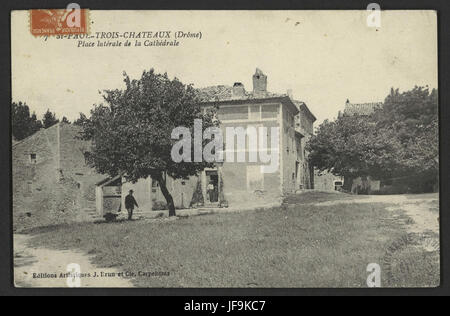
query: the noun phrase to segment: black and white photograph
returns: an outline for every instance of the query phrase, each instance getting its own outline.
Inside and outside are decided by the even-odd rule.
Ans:
[[[65,9],[11,10],[11,183],[14,286],[18,288],[345,288],[435,288],[441,285],[439,119],[438,74],[438,16],[435,10],[382,10],[378,4],[366,4],[359,10],[91,10],[72,3]],[[195,302],[185,308],[196,310]]]

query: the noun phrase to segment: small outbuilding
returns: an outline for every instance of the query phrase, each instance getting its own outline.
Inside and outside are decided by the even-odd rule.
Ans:
[[[96,184],[96,210],[98,215],[102,217],[107,213],[115,212],[119,211],[121,207],[122,189],[122,178],[119,174],[119,176],[104,179]]]

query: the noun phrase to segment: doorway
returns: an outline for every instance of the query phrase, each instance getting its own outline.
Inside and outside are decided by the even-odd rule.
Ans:
[[[219,179],[217,170],[213,170],[209,171],[206,171],[206,187],[207,199],[209,203],[216,203],[218,202],[219,190]]]

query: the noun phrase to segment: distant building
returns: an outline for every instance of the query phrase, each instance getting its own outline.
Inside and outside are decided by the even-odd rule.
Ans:
[[[380,181],[369,176],[364,178],[360,177],[353,179],[347,179],[346,187],[351,188],[351,192],[355,194],[362,194],[360,193],[368,194],[375,193],[380,191]],[[356,103],[352,103],[347,99],[345,104],[344,115],[352,115],[365,116],[373,114],[376,110],[382,108],[383,102]]]
[[[340,118],[342,115],[351,116],[355,115],[362,116],[372,115],[375,111],[383,106],[383,102],[355,103],[351,103],[348,98],[345,103],[344,112],[339,111],[338,116]],[[344,184],[344,178],[335,176],[332,173],[315,171],[314,178],[314,188],[318,190],[324,190],[328,191],[342,188]],[[362,179],[358,178],[353,180],[351,179],[347,179],[346,186],[352,182],[352,185],[347,188],[351,188],[352,192],[375,192],[379,190],[379,181],[373,180],[362,181]]]
[[[383,106],[383,102],[379,102],[359,103],[351,103],[347,98],[345,105],[344,111],[344,115],[369,115],[375,112],[375,110],[382,107]]]
[[[95,214],[95,183],[104,178],[87,165],[84,154],[90,149],[90,143],[77,138],[81,128],[75,125],[63,123],[59,123],[46,129],[42,129],[29,137],[12,144],[13,213],[15,227],[24,228],[39,225],[39,226],[65,222],[90,219],[92,214]]]
[[[242,83],[237,82],[230,86],[215,86],[199,89],[203,107],[206,111],[209,107],[218,106],[218,118],[221,122],[221,128],[224,134],[227,127],[278,127],[280,132],[278,148],[270,149],[279,151],[279,167],[274,173],[261,173],[261,163],[255,162],[229,162],[217,163],[214,168],[206,169],[197,177],[192,177],[188,180],[174,180],[167,177],[167,185],[174,198],[175,205],[179,208],[195,205],[216,206],[225,203],[232,205],[254,204],[258,202],[275,202],[282,196],[294,192],[299,189],[312,188],[314,179],[313,170],[307,162],[306,143],[313,133],[313,124],[316,119],[304,102],[294,100],[291,93],[281,94],[274,94],[267,90],[267,77],[261,70],[257,69],[252,78],[253,82],[253,91],[247,91]],[[165,204],[165,200],[161,193],[157,182],[149,178],[141,180],[134,184],[128,183],[123,183],[122,191],[125,195],[129,189],[133,189],[137,202],[148,210]],[[214,186],[215,193],[210,196],[206,193],[210,184]],[[250,154],[247,149],[246,155]]]
[[[317,170],[315,170],[314,187],[314,189],[322,191],[339,191],[343,188],[344,182],[344,178],[342,177],[336,176],[329,172],[320,172]]]

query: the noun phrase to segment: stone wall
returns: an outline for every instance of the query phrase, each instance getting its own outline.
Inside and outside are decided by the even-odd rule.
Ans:
[[[320,172],[317,170],[315,170],[314,175],[314,189],[325,191],[334,191],[335,189],[335,181],[340,181],[344,184],[344,179],[341,177],[336,176],[329,172],[323,171],[325,172]]]
[[[283,110],[283,114],[282,127],[280,128],[281,138],[281,147],[280,145],[282,163],[280,163],[283,174],[283,184],[282,192],[285,194],[293,193],[300,188],[300,183],[298,183],[298,176],[297,161],[300,165],[301,159],[299,156],[299,147],[301,147],[301,140],[296,137],[294,115],[285,107]]]
[[[50,189],[58,179],[57,162],[57,128],[55,126],[39,132],[15,144],[12,149],[12,171],[13,193],[13,223],[14,229],[33,226],[37,223],[51,224],[50,214],[44,212],[56,202],[53,195],[46,194],[52,192]],[[36,155],[36,162],[31,161],[31,154]]]
[[[80,149],[85,148],[86,142],[74,138],[78,127],[62,123],[40,131],[22,141],[15,144],[12,149],[13,207],[13,228],[18,231],[32,227],[53,225],[67,222],[88,220],[87,214],[82,211],[85,207],[95,209],[95,189],[92,184],[101,177],[85,165],[84,156],[79,154]],[[35,155],[35,161],[31,157]]]
[[[61,176],[74,182],[77,188],[77,198],[76,203],[78,207],[82,209],[86,208],[91,209],[95,209],[95,184],[102,179],[106,176],[98,174],[93,168],[88,166],[85,157],[85,152],[89,151],[92,143],[79,139],[81,127],[71,124],[65,124],[61,123],[60,126],[60,161]]]

